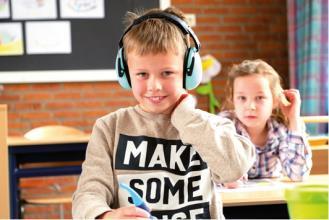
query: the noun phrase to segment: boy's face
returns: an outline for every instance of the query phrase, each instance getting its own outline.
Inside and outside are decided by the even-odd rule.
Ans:
[[[252,129],[264,129],[267,121],[270,117],[272,113],[273,105],[273,98],[270,87],[268,79],[263,76],[259,75],[252,75],[248,76],[238,77],[234,80],[233,89],[233,101],[236,114],[238,118],[247,128],[247,130]]]
[[[134,96],[144,111],[152,113],[169,114],[174,108],[176,103],[182,94],[187,92],[183,88],[183,54],[167,53],[161,53],[155,54],[151,53],[142,56],[133,51],[128,54],[128,64],[132,87],[132,91]]]

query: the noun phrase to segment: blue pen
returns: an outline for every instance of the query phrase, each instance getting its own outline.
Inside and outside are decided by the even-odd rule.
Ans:
[[[150,213],[151,210],[150,209],[139,195],[138,193],[129,186],[126,184],[119,182],[119,186],[124,189],[127,190],[129,194],[132,199],[135,206],[140,208]],[[154,216],[150,215],[150,219],[157,219]]]

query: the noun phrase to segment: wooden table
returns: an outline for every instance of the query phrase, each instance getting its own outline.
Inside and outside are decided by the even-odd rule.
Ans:
[[[260,188],[251,189],[247,191],[232,190],[232,192],[222,192],[221,194],[223,203],[225,207],[234,206],[260,205],[269,204],[279,204],[286,203],[284,196],[284,189],[290,187],[300,184],[329,184],[329,179],[328,174],[322,174],[320,175],[310,175],[307,181],[301,182],[292,182],[286,179],[281,180],[272,180],[278,182],[278,184],[282,183],[282,187],[274,187],[273,190],[269,190],[266,187],[263,191],[260,186]]]
[[[329,179],[328,174],[322,174],[320,175],[312,175],[305,182],[299,183],[288,181],[287,179],[279,180],[272,180],[278,182],[278,186],[271,188],[270,186],[262,188],[262,187],[249,188],[245,191],[236,189],[230,191],[220,192],[222,199],[224,208],[223,210],[226,218],[243,219],[275,219],[279,218],[288,219],[289,215],[286,202],[284,196],[284,192],[285,188],[293,187],[299,184],[329,184]]]
[[[24,169],[20,168],[20,165],[26,163],[39,163],[71,161],[80,161],[84,160],[86,147],[90,136],[88,135],[80,138],[59,138],[55,140],[32,141],[21,137],[9,137],[8,142],[10,191],[10,218],[20,218],[20,198],[18,184],[19,178],[25,177],[48,176],[65,175],[80,174],[81,166],[48,167],[28,168]],[[272,191],[266,190],[267,191],[258,190],[246,192],[239,192],[221,193],[224,207],[224,210],[230,207],[248,207],[262,205],[273,205],[278,204],[285,205],[285,202],[282,189],[273,189]],[[328,175],[312,175],[306,183],[328,183]],[[288,184],[296,184],[298,183],[286,182]]]
[[[82,137],[63,138],[59,137],[53,140],[42,140],[38,141],[34,140],[29,140],[22,137],[8,137],[8,144],[9,173],[10,193],[10,218],[21,218],[20,203],[21,203],[19,185],[19,179],[23,178],[47,176],[70,175],[79,175],[81,172],[81,165],[72,165],[70,164],[62,166],[49,166],[49,163],[68,162],[74,162],[83,161],[85,158],[85,152],[90,135],[87,135]],[[24,168],[23,164],[38,164],[38,166]]]

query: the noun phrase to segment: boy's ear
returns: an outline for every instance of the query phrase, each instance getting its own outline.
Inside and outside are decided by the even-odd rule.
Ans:
[[[197,87],[200,83],[202,79],[202,61],[200,55],[195,47],[193,47],[187,49],[184,62],[184,74],[183,87],[188,90],[191,90]]]
[[[117,75],[119,84],[125,89],[131,89],[131,85],[129,73],[129,70],[124,57],[124,52],[123,48],[120,48],[118,51],[115,64],[115,68]]]

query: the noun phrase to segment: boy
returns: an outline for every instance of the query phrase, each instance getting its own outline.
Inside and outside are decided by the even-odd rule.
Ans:
[[[199,41],[183,20],[182,13],[175,9],[169,8],[163,11],[156,9],[151,10],[140,17],[130,13],[133,23],[126,30],[120,41],[116,67],[119,77],[119,83],[125,88],[131,88],[134,96],[139,104],[136,106],[118,110],[97,120],[89,142],[81,176],[73,200],[73,218],[148,218],[150,214],[132,205],[131,199],[125,191],[118,188],[118,182],[126,183],[143,198],[155,217],[162,219],[197,219],[223,218],[221,201],[215,191],[216,184],[236,180],[252,166],[255,153],[251,143],[244,137],[237,135],[231,121],[197,109],[192,97],[186,93],[186,89],[193,89],[201,82],[201,61],[198,53]],[[195,47],[190,47],[189,36],[193,39]]]

